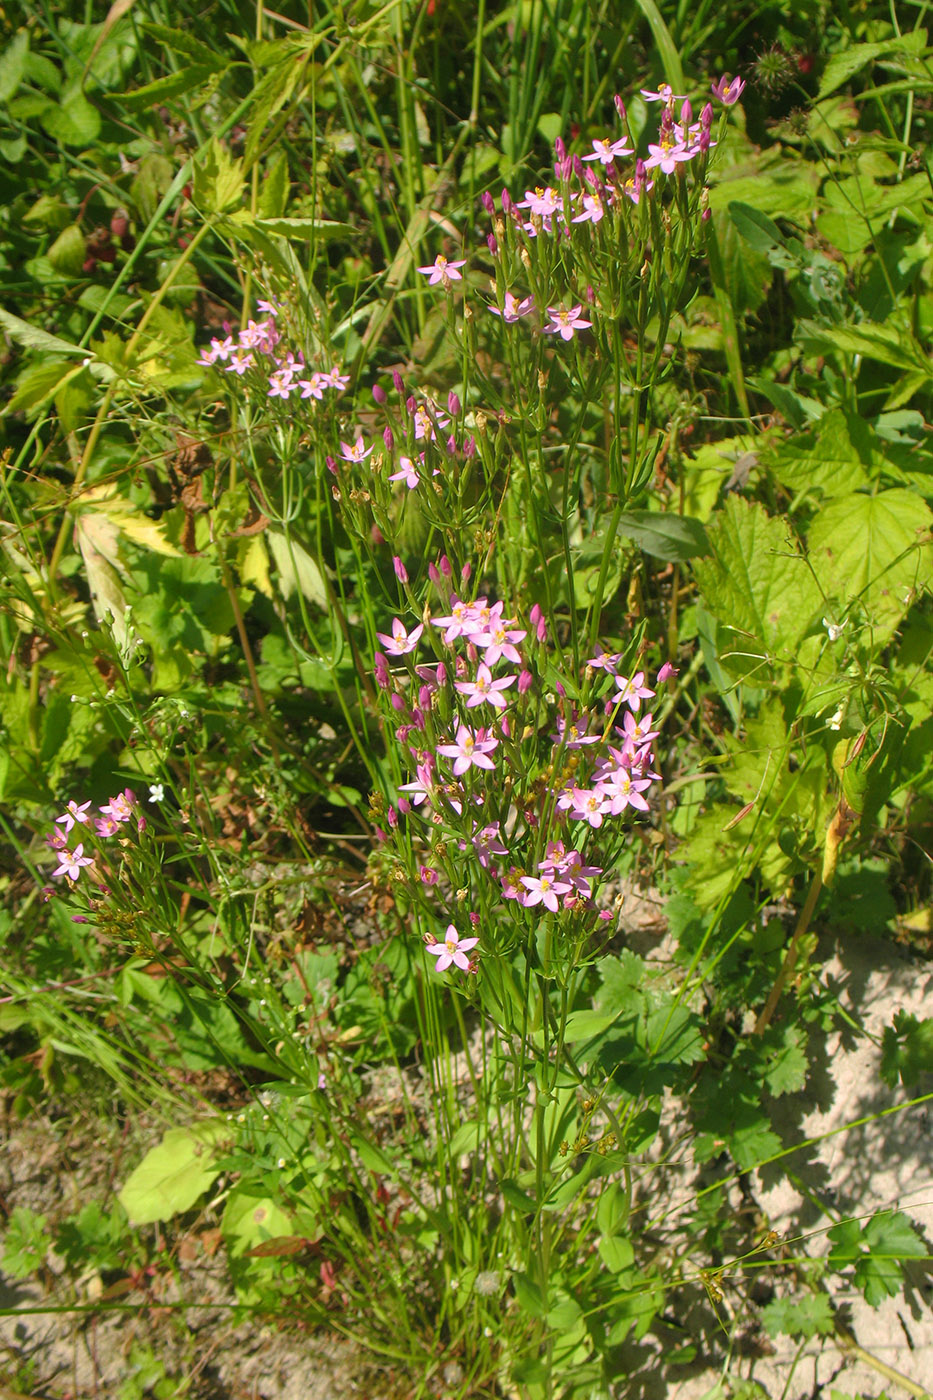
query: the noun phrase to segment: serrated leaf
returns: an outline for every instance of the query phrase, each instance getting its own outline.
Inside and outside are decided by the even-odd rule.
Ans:
[[[0,326],[16,342],[28,348],[33,348],[55,355],[72,355],[87,358],[86,350],[36,327],[0,307]]]
[[[816,427],[806,434],[789,439],[763,456],[762,462],[782,486],[794,493],[812,488],[819,489],[827,498],[846,495],[868,485],[871,476],[877,476],[882,460],[876,447],[871,429],[860,416],[840,408],[825,414]]]
[[[194,61],[195,65],[216,69],[220,69],[226,66],[227,61],[212,48],[184,30],[145,20],[141,27],[145,33],[173,51],[183,54]]]
[[[208,213],[224,213],[234,209],[241,201],[244,187],[243,160],[232,157],[220,141],[214,137],[207,151],[195,165],[193,183],[193,199],[195,204]]]
[[[682,561],[707,553],[709,548],[706,532],[701,522],[695,518],[668,513],[645,511],[622,512],[618,524],[618,533],[633,540],[648,554],[666,561]]]
[[[899,1080],[907,1088],[914,1086],[924,1074],[933,1073],[933,1017],[919,1020],[913,1015],[899,1009],[895,1014],[893,1024],[884,1029],[882,1044],[881,1076],[890,1087],[895,1088]]]
[[[229,218],[238,233],[247,235],[251,233],[287,238],[297,241],[331,237],[355,235],[357,231],[349,224],[325,219],[294,217],[255,218],[247,210],[238,210]]]
[[[37,409],[49,401],[70,380],[83,372],[83,366],[59,360],[53,360],[28,366],[17,378],[17,387],[5,410],[10,413]]]
[[[822,603],[822,597],[784,520],[770,517],[761,505],[732,496],[706,527],[712,558],[695,561],[694,570],[706,608],[719,620],[720,659],[726,660],[729,652],[751,653],[752,657],[772,653],[789,660]]]
[[[216,1179],[220,1169],[217,1162],[221,1145],[232,1136],[226,1124],[216,1119],[188,1127],[169,1129],[158,1145],[149,1151],[127,1180],[117,1197],[133,1224],[140,1225],[165,1221],[191,1208]]]
[[[800,1091],[806,1083],[808,1063],[803,1047],[804,1036],[798,1027],[789,1026],[775,1032],[770,1030],[763,1047],[763,1079],[770,1093],[775,1097]]]
[[[797,1300],[787,1298],[775,1300],[762,1309],[761,1317],[768,1334],[773,1338],[781,1334],[809,1338],[818,1335],[831,1335],[835,1328],[835,1321],[830,1297],[824,1293],[811,1293]]]
[[[217,64],[191,64],[175,73],[168,74],[141,87],[120,95],[120,102],[131,111],[148,110],[174,97],[192,94],[216,77],[219,71]]]
[[[929,538],[933,515],[919,495],[901,487],[872,495],[854,494],[830,502],[817,514],[810,529],[808,544],[811,561],[826,595],[834,595],[843,600],[858,600],[882,638],[892,635],[917,591],[930,584],[933,553]]]

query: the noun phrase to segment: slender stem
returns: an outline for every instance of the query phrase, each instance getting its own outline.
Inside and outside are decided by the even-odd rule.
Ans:
[[[781,969],[769,995],[767,1002],[755,1025],[755,1033],[760,1035],[764,1032],[771,1020],[781,995],[794,970],[800,943],[809,926],[823,884],[821,871],[817,871],[813,878],[809,891],[786,953]]]

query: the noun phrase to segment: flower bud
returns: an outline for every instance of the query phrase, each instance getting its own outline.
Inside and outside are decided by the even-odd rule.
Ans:
[[[401,713],[406,709],[404,698],[394,691],[390,698],[390,702],[391,706],[396,713]]]
[[[411,802],[406,798],[399,798],[398,805],[398,810],[401,815],[407,815],[411,810]]]
[[[490,217],[494,216],[495,210],[495,205],[492,197],[489,191],[483,191],[481,198],[481,202],[484,209]]]
[[[413,396],[409,396],[406,400],[406,407],[408,412],[413,415],[417,408],[417,399]]]
[[[419,877],[422,883],[431,886],[436,885],[439,879],[439,873],[434,869],[425,865],[421,865],[419,869]]]
[[[337,475],[337,465],[335,459],[329,455],[326,458],[326,464],[327,468],[332,474]]]
[[[389,665],[386,656],[380,652],[376,652],[374,659],[374,673],[376,682],[380,689],[385,689],[389,688],[391,681]]]
[[[563,161],[567,154],[567,150],[564,142],[560,136],[557,136],[555,140],[554,147],[558,161]]]
[[[386,403],[387,397],[385,390],[379,385],[375,384],[372,388],[372,396],[375,402],[380,406]]]
[[[461,579],[464,583],[468,582],[471,576],[472,572],[471,564],[468,562],[462,566],[461,573]]]
[[[386,426],[383,432],[383,440],[387,450],[391,453],[394,449],[394,436],[389,426]]]
[[[402,559],[398,556],[393,556],[393,569],[398,580],[403,584],[409,583],[409,577]]]
[[[475,440],[472,435],[468,435],[463,444],[463,454],[464,458],[469,459],[476,455],[476,445]]]
[[[447,683],[447,673],[445,665],[442,663],[438,663],[436,671],[436,681],[438,688],[443,688]]]
[[[458,396],[454,391],[449,391],[447,403],[450,414],[455,417],[460,415],[461,410],[461,402]]]
[[[491,256],[496,257],[498,253],[498,243],[494,233],[487,234],[487,246]]]
[[[392,373],[393,380],[393,384],[397,393],[402,394],[404,393],[404,382],[398,369],[394,369]]]
[[[692,122],[693,118],[693,109],[689,99],[685,99],[682,105],[680,117],[681,123],[684,128],[688,128]]]
[[[700,115],[700,121],[703,126],[711,127],[713,118],[713,110],[711,102],[707,102],[702,109]]]
[[[528,669],[523,669],[519,674],[517,686],[519,694],[524,695],[531,687],[534,679],[532,674]]]
[[[440,575],[433,561],[428,563],[428,575],[430,582],[436,585],[440,582]]]
[[[578,154],[573,155],[573,173],[580,179],[584,178],[585,170],[582,160]]]
[[[452,566],[450,561],[446,554],[441,556],[438,562],[440,570],[443,576],[449,580],[452,576]]]

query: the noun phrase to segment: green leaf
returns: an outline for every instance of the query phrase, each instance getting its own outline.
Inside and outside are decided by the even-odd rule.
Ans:
[[[34,348],[53,355],[73,355],[87,358],[87,351],[34,326],[0,307],[0,326],[9,334],[11,338],[27,348]]]
[[[352,225],[324,219],[295,217],[254,218],[247,210],[237,210],[228,220],[242,236],[255,232],[262,235],[272,235],[299,241],[308,241],[319,238],[355,235],[356,231]]]
[[[277,149],[269,160],[265,176],[259,188],[258,213],[261,222],[282,217],[287,207],[290,186],[287,159],[283,151]]]
[[[776,1097],[802,1090],[807,1079],[808,1063],[803,1047],[805,1040],[804,1034],[798,1027],[786,1026],[782,1030],[771,1027],[756,1047],[760,1054],[764,1082],[772,1095]]]
[[[323,609],[327,607],[327,591],[324,577],[317,563],[298,542],[280,532],[269,529],[265,537],[278,571],[278,582],[283,598],[287,601],[298,588],[306,599]]]
[[[226,1203],[221,1223],[222,1234],[229,1242],[232,1255],[237,1256],[273,1239],[291,1235],[294,1227],[292,1219],[273,1198],[256,1194],[236,1188]]]
[[[864,67],[877,59],[890,54],[918,55],[926,48],[926,30],[916,29],[881,41],[856,44],[840,53],[835,53],[830,56],[824,70],[817,98],[821,100],[839,88]]]
[[[24,75],[26,58],[29,48],[29,38],[27,30],[23,29],[18,31],[0,56],[0,102],[7,102],[17,90]]]
[[[757,310],[764,300],[773,277],[773,270],[767,254],[742,235],[733,218],[721,213],[715,216],[716,231],[725,286],[735,312],[741,317]],[[728,213],[731,217],[734,206],[730,204]],[[750,214],[757,212],[749,209]]]
[[[194,165],[193,198],[195,204],[208,213],[223,213],[232,210],[241,202],[244,185],[243,160],[233,158],[218,139],[214,138],[204,156]]]
[[[604,1263],[611,1273],[620,1273],[630,1268],[634,1260],[634,1249],[630,1240],[622,1236],[613,1235],[601,1238],[598,1247],[599,1254]]]
[[[83,367],[72,362],[55,360],[29,365],[18,377],[16,390],[6,407],[7,412],[27,411],[41,407],[57,393],[69,379],[83,372]]]
[[[67,277],[75,277],[81,274],[86,254],[86,239],[79,225],[71,224],[62,230],[48,250],[46,255],[56,271]]]
[[[141,87],[120,95],[120,102],[131,111],[144,111],[161,104],[174,97],[192,95],[215,78],[219,71],[217,63],[207,64],[191,64],[175,73],[168,74]]]
[[[654,44],[661,59],[666,80],[677,93],[683,91],[684,78],[679,52],[660,10],[654,0],[636,0],[650,28]]]
[[[779,228],[767,214],[739,200],[731,200],[727,207],[728,214],[743,238],[760,252],[768,253],[776,246],[785,246],[786,242]]]
[[[535,1318],[544,1318],[547,1308],[546,1299],[539,1285],[529,1278],[527,1274],[518,1272],[512,1275],[512,1281],[517,1301],[524,1312]]]
[[[892,1025],[885,1028],[882,1043],[881,1077],[893,1089],[899,1081],[907,1088],[914,1086],[923,1075],[933,1072],[933,1017],[919,1020],[913,1015],[899,1009],[895,1014]]]
[[[882,460],[870,428],[860,416],[839,407],[824,415],[817,426],[805,435],[791,438],[762,456],[762,463],[787,490],[795,494],[815,487],[826,497],[843,496],[868,485],[871,477],[877,476]]]
[[[132,1222],[138,1225],[164,1221],[191,1208],[217,1177],[220,1170],[217,1161],[221,1146],[232,1136],[226,1124],[214,1119],[190,1127],[169,1129],[157,1146],[151,1149],[131,1174],[117,1197]]]
[[[822,597],[784,520],[770,517],[762,506],[731,495],[723,509],[715,514],[707,530],[713,558],[696,561],[694,570],[704,603],[719,621],[720,660],[725,662],[732,653],[750,653],[752,658],[771,653],[790,660],[821,606]]]
[[[101,117],[96,107],[92,105],[79,87],[66,90],[60,103],[46,108],[40,117],[41,124],[49,134],[67,146],[88,146],[96,140],[101,131]]]
[[[826,595],[835,595],[845,603],[857,599],[865,609],[872,626],[885,638],[891,636],[917,592],[930,585],[933,551],[928,537],[933,518],[929,506],[915,493],[900,487],[873,495],[853,494],[830,502],[814,519],[808,538],[810,558]]]
[[[194,64],[216,70],[223,68],[228,64],[213,48],[183,30],[152,22],[144,21],[141,27],[145,33],[173,51],[182,54],[193,60]]]
[[[762,1309],[761,1317],[768,1334],[773,1338],[781,1334],[809,1338],[818,1335],[831,1335],[835,1328],[835,1320],[830,1299],[826,1293],[811,1293],[796,1301],[788,1298],[775,1300]]]
[[[668,561],[681,561],[708,553],[709,547],[705,529],[700,521],[692,517],[651,511],[622,512],[618,525],[618,533],[634,540],[648,555]]]

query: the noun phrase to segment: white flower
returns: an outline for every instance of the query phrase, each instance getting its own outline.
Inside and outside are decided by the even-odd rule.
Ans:
[[[841,624],[836,624],[827,619],[825,616],[822,620],[823,626],[827,629],[828,638],[831,643],[835,642],[841,635],[845,627],[845,623]]]
[[[161,803],[164,799],[164,786],[160,782],[149,786],[149,801],[153,803]]]

